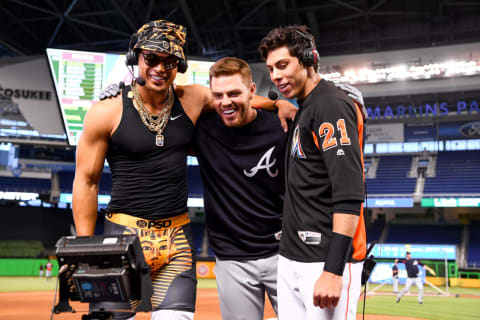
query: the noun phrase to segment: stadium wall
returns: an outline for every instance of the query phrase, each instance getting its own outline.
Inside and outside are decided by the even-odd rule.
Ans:
[[[39,276],[39,270],[41,265],[45,266],[48,260],[46,259],[0,259],[0,276]],[[50,260],[53,265],[52,270],[52,276],[56,276],[58,273],[58,263],[56,259]]]
[[[71,210],[36,207],[24,207],[2,206],[0,210],[2,211],[2,221],[0,229],[0,241],[7,240],[35,240],[40,241],[45,249],[50,250],[54,248],[56,242],[60,237],[70,235],[70,226],[73,225],[73,218]]]

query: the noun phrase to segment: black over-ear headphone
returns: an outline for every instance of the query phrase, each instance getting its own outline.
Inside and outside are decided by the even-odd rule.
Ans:
[[[138,64],[138,55],[137,51],[133,48],[136,43],[138,38],[137,33],[134,33],[131,37],[129,44],[129,48],[127,53],[126,54],[126,60],[125,62],[128,68],[128,66],[134,67],[133,66]]]
[[[301,58],[301,62],[306,66],[313,66],[317,64],[318,64],[320,58],[319,55],[318,51],[315,49],[312,37],[313,36],[305,34],[299,30],[295,30],[296,32],[309,42],[309,46],[304,49]]]
[[[127,66],[131,66],[133,69],[133,66],[138,65],[138,53],[134,48],[134,47],[138,40],[138,34],[134,33],[131,37],[129,44],[129,48],[127,53],[126,56],[126,60],[125,62]],[[186,49],[184,52],[185,56],[185,59],[183,59],[179,60],[177,67],[177,71],[180,73],[184,73],[186,72],[188,68],[188,64],[187,60]]]
[[[180,73],[184,73],[186,72],[188,68],[187,55],[186,51],[186,47],[185,45],[184,56],[185,54],[185,59],[181,59],[178,63],[177,67],[177,71]]]

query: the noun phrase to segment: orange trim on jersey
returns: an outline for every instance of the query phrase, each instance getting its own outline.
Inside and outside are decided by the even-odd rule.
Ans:
[[[314,131],[313,130],[311,131],[313,138],[314,142],[318,150],[320,150],[318,140],[316,136]]]
[[[352,258],[356,260],[363,260],[366,255],[366,232],[365,227],[363,207],[363,202],[360,209],[360,214],[358,223],[357,228],[353,237],[353,241],[352,243],[353,247],[353,251]],[[362,168],[362,172],[364,183],[365,181],[365,173],[364,169],[363,146],[364,126],[363,115],[359,106],[355,101],[354,103],[356,108],[358,137],[359,138],[360,152]]]
[[[352,277],[351,272],[351,263],[348,263],[349,276],[349,280],[347,292],[347,302],[346,307],[345,320],[348,320],[349,301],[350,296],[351,278]]]

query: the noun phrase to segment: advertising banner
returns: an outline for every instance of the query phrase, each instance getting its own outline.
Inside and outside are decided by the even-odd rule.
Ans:
[[[37,131],[36,135],[40,134],[51,135],[63,135],[64,131],[55,94],[55,90],[51,81],[46,58],[42,57],[27,61],[18,63],[7,64],[0,67],[0,118],[13,121],[18,123],[13,127],[23,126],[15,129],[33,130]]]
[[[454,122],[440,123],[438,135],[440,139],[444,140],[447,139],[480,139],[480,121],[472,121],[470,122]]]
[[[215,269],[215,261],[197,261],[196,264],[197,278],[210,279],[215,279],[216,277],[214,269]]]
[[[433,141],[437,139],[437,128],[434,123],[426,124],[410,124],[406,123],[404,130],[404,138],[405,142],[429,141]]]
[[[413,199],[411,198],[369,198],[368,197],[367,202],[368,207],[372,208],[375,207],[379,207],[383,208],[390,207],[409,208],[414,206]]]
[[[424,207],[480,207],[480,198],[425,198],[421,200],[421,206]]]
[[[377,124],[367,125],[366,128],[367,143],[376,143],[397,142],[404,142],[404,127],[403,123],[396,123],[394,124]]]

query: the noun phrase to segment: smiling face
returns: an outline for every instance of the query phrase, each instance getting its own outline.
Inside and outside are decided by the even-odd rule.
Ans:
[[[139,76],[143,78],[146,83],[144,87],[154,91],[165,91],[174,82],[177,72],[177,65],[178,61],[175,56],[148,50],[141,50],[139,56]]]
[[[303,99],[309,92],[310,87],[314,89],[310,82],[312,82],[308,75],[308,69],[300,63],[297,57],[291,55],[287,47],[283,46],[269,52],[266,59],[266,64],[271,80],[283,95],[288,99],[296,98]]]
[[[233,74],[235,75],[230,75],[214,77],[211,78],[211,89],[214,101],[216,111],[220,116],[225,125],[229,127],[238,127],[246,125],[255,119],[256,115],[256,111],[250,106],[255,90],[255,85],[253,82],[247,83],[240,74]]]

